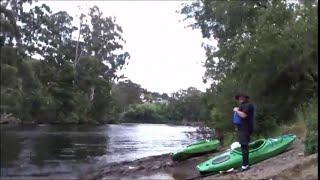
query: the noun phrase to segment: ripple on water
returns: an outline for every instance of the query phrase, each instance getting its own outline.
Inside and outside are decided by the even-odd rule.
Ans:
[[[23,174],[28,175],[33,174],[50,173],[52,174],[65,171],[69,171],[74,174],[81,172],[89,167],[104,165],[115,162],[130,161],[149,156],[164,154],[176,151],[186,145],[194,142],[195,139],[187,136],[186,133],[196,131],[193,127],[150,124],[120,124],[120,125],[90,126],[55,126],[49,125],[33,126],[1,127],[1,146],[8,149],[1,149],[1,157],[6,157],[6,164],[2,163],[5,159],[1,158],[1,174],[2,178],[6,174]],[[148,177],[155,179],[168,179],[170,176],[163,174],[158,174]]]

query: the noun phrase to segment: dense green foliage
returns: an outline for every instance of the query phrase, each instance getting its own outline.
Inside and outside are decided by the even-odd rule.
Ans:
[[[318,152],[318,100],[316,99],[314,99],[309,103],[304,104],[298,109],[297,114],[299,119],[303,119],[306,124],[307,129],[305,141],[305,154],[310,154]]]
[[[216,135],[228,140],[235,138],[231,121],[232,108],[238,104],[233,98],[236,91],[246,91],[257,108],[255,128],[256,136],[272,134],[281,124],[292,123],[302,106],[318,96],[318,81],[317,1],[300,1],[294,4],[286,1],[223,1],[201,0],[185,5],[181,12],[188,18],[194,19],[192,27],[201,29],[203,37],[209,40],[217,39],[218,45],[217,49],[209,44],[203,44],[206,52],[204,81],[212,85],[205,94],[192,87],[185,90],[181,90],[170,95],[150,92],[130,80],[118,81],[122,79],[117,74],[127,63],[129,54],[123,50],[122,28],[110,17],[104,17],[98,7],[92,7],[87,14],[81,14],[79,28],[72,25],[73,18],[66,12],[53,13],[47,5],[35,6],[28,10],[22,8],[32,0],[5,0],[1,5],[1,32],[0,36],[1,66],[1,113],[12,113],[24,122],[55,123],[141,122],[146,123],[176,123],[205,121],[208,126],[215,128]],[[314,137],[314,124],[317,120],[313,108],[318,103],[312,103],[307,123],[311,133],[307,137]],[[307,152],[314,152],[315,146],[314,139],[310,138],[310,142],[306,142]],[[75,32],[78,40],[71,39]],[[35,60],[34,55],[41,57]]]
[[[237,105],[233,98],[236,91],[246,91],[251,97],[257,108],[256,129],[256,134],[267,134],[275,129],[280,125],[294,120],[296,110],[302,104],[317,96],[318,86],[318,70],[317,13],[318,6],[317,1],[303,1],[295,4],[285,1],[221,1],[199,0],[181,8],[181,13],[186,15],[186,19],[192,18],[196,21],[192,24],[192,28],[200,28],[204,37],[210,40],[216,39],[219,47],[215,48],[208,44],[204,45],[207,57],[205,63],[206,71],[204,81],[211,83],[211,88],[206,92],[212,100],[206,100],[207,108],[211,111],[210,116],[211,125],[221,134],[234,131],[230,120],[233,107]]]
[[[122,111],[119,110],[120,114],[119,119],[123,122],[129,122],[152,123],[175,123],[179,124],[183,123],[203,121],[205,108],[203,101],[203,93],[195,88],[191,87],[186,90],[180,90],[174,93],[170,97],[165,94],[152,93],[147,91],[143,89],[140,89],[140,96],[145,97],[139,100],[138,98],[139,86],[135,86],[135,91],[134,88],[130,90],[132,93],[130,97],[127,97],[130,92],[124,92],[124,84],[119,84],[115,87],[119,88],[123,87],[122,91],[117,90],[117,96],[113,96],[118,99],[116,102],[121,102],[119,97],[127,96],[121,101],[127,101],[121,105],[120,103],[114,105],[114,107],[123,107]],[[127,86],[134,83],[128,81]],[[126,87],[125,89],[130,89]],[[142,105],[142,100],[144,102]]]
[[[167,106],[164,104],[150,103],[152,104],[141,104],[130,106],[129,109],[122,114],[121,119],[123,122],[127,122],[132,123],[130,122],[139,123],[166,123],[168,122],[167,111]]]
[[[129,107],[127,106],[134,104],[138,104],[142,103],[141,95],[144,90],[137,84],[129,80],[124,80],[126,81],[121,81],[116,84],[113,84],[112,90],[111,90],[113,102],[113,109],[114,115],[118,114],[124,111]]]
[[[23,9],[24,4],[33,2],[24,0],[15,1],[7,0],[1,3],[1,76],[1,113],[12,113],[24,122],[33,121],[45,123],[90,123],[103,122],[110,113],[112,84],[115,79],[119,78],[116,74],[117,70],[121,69],[130,55],[122,50],[124,41],[121,36],[122,30],[120,26],[116,24],[114,18],[104,16],[97,6],[90,8],[89,13],[80,15],[80,29],[72,26],[73,17],[62,11],[54,13],[44,4],[40,6],[34,6],[29,10]],[[72,33],[79,33],[79,41],[72,40]],[[30,58],[36,54],[41,60]]]
[[[173,93],[168,105],[168,115],[169,119],[173,121],[176,120],[188,121],[188,122],[204,120],[205,112],[205,107],[203,101],[203,93],[195,88],[194,87],[190,87],[190,88]]]

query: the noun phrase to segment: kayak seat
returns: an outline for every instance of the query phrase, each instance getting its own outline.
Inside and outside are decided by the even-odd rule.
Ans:
[[[221,163],[230,159],[230,155],[226,155],[213,159],[212,164],[217,164]]]
[[[266,141],[265,139],[261,139],[256,141],[255,141],[249,144],[249,151],[255,151],[259,149],[263,146]]]
[[[265,139],[259,139],[261,140],[257,140],[253,142],[249,143],[248,147],[249,149],[249,153],[256,151],[263,147],[265,145],[266,141]],[[241,147],[237,147],[239,148],[235,148],[233,151],[239,154],[242,154],[241,149]]]

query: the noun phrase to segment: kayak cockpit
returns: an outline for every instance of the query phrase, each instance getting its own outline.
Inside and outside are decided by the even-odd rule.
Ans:
[[[187,147],[189,147],[202,144],[209,143],[210,142],[214,143],[218,143],[220,142],[216,139],[204,139],[206,140],[202,140],[198,142],[188,145]]]
[[[265,139],[261,139],[256,141],[255,141],[251,143],[250,142],[248,146],[249,150],[249,153],[252,152],[256,151],[260,149],[265,145],[266,141]],[[233,151],[238,154],[242,154],[241,149],[241,147],[238,147],[233,150]]]
[[[202,140],[200,141],[186,146],[188,147],[201,144],[208,142],[210,141],[208,140]]]
[[[227,155],[221,156],[214,159],[213,158],[212,164],[219,164],[226,161],[230,159],[230,155],[228,153]]]

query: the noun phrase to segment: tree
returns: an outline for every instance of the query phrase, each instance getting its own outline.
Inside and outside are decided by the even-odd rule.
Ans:
[[[190,87],[186,90],[182,90],[182,89],[172,94],[172,98],[169,102],[168,108],[169,112],[169,118],[172,120],[180,121],[184,120],[189,121],[198,121],[204,117],[203,115],[204,115],[202,110],[204,105],[202,99],[202,92],[193,87]]]
[[[116,24],[114,18],[104,18],[98,7],[92,7],[87,17],[90,22],[81,21],[80,32],[85,42],[75,42],[71,36],[76,29],[72,24],[73,18],[66,12],[53,13],[47,5],[34,6],[27,13],[23,8],[23,3],[33,3],[29,0],[9,0],[1,3],[1,46],[1,96],[5,101],[1,101],[1,112],[11,112],[24,120],[35,120],[39,122],[60,123],[81,123],[98,121],[102,122],[111,110],[111,84],[113,80],[119,78],[116,74],[117,70],[121,69],[129,57],[128,53],[122,51],[124,41],[121,36],[122,31],[120,26]],[[80,58],[76,57],[77,43],[82,53]],[[36,60],[30,57],[34,55],[41,55],[40,59]],[[85,20],[85,15],[81,15],[81,19]]]
[[[188,18],[193,18],[197,21],[191,26],[201,29],[204,37],[218,40],[218,49],[208,45],[204,45],[207,57],[205,63],[206,71],[204,79],[212,82],[211,89],[214,101],[211,110],[211,117],[215,123],[216,128],[222,130],[231,129],[231,123],[224,119],[230,119],[232,107],[236,105],[233,99],[234,93],[239,90],[247,91],[258,106],[257,131],[264,132],[276,123],[283,123],[291,120],[295,111],[303,102],[308,101],[317,95],[318,88],[316,82],[317,78],[317,32],[316,28],[317,18],[316,13],[318,5],[316,1],[303,4],[292,4],[285,1],[213,1],[201,0],[185,6],[181,11]],[[262,122],[271,122],[267,124]]]
[[[121,112],[125,110],[130,105],[134,104],[138,104],[142,103],[140,96],[141,96],[142,90],[141,86],[138,84],[134,83],[130,80],[124,80],[126,81],[121,81],[117,84],[114,84],[112,88],[112,96],[115,102],[115,104],[117,107],[118,105],[121,110]]]
[[[117,70],[122,68],[125,63],[126,59],[129,58],[129,53],[125,52],[116,53],[123,48],[124,39],[121,37],[122,29],[120,26],[115,23],[115,19],[109,17],[103,18],[103,14],[97,6],[92,7],[94,8],[90,8],[90,13],[86,16],[82,16],[82,18],[88,18],[84,21],[86,22],[90,21],[90,24],[86,23],[83,24],[80,29],[84,44],[84,47],[81,47],[81,50],[85,56],[94,56],[100,60],[101,62],[105,64],[105,74],[104,76],[112,78],[117,78],[117,75],[115,73]]]

